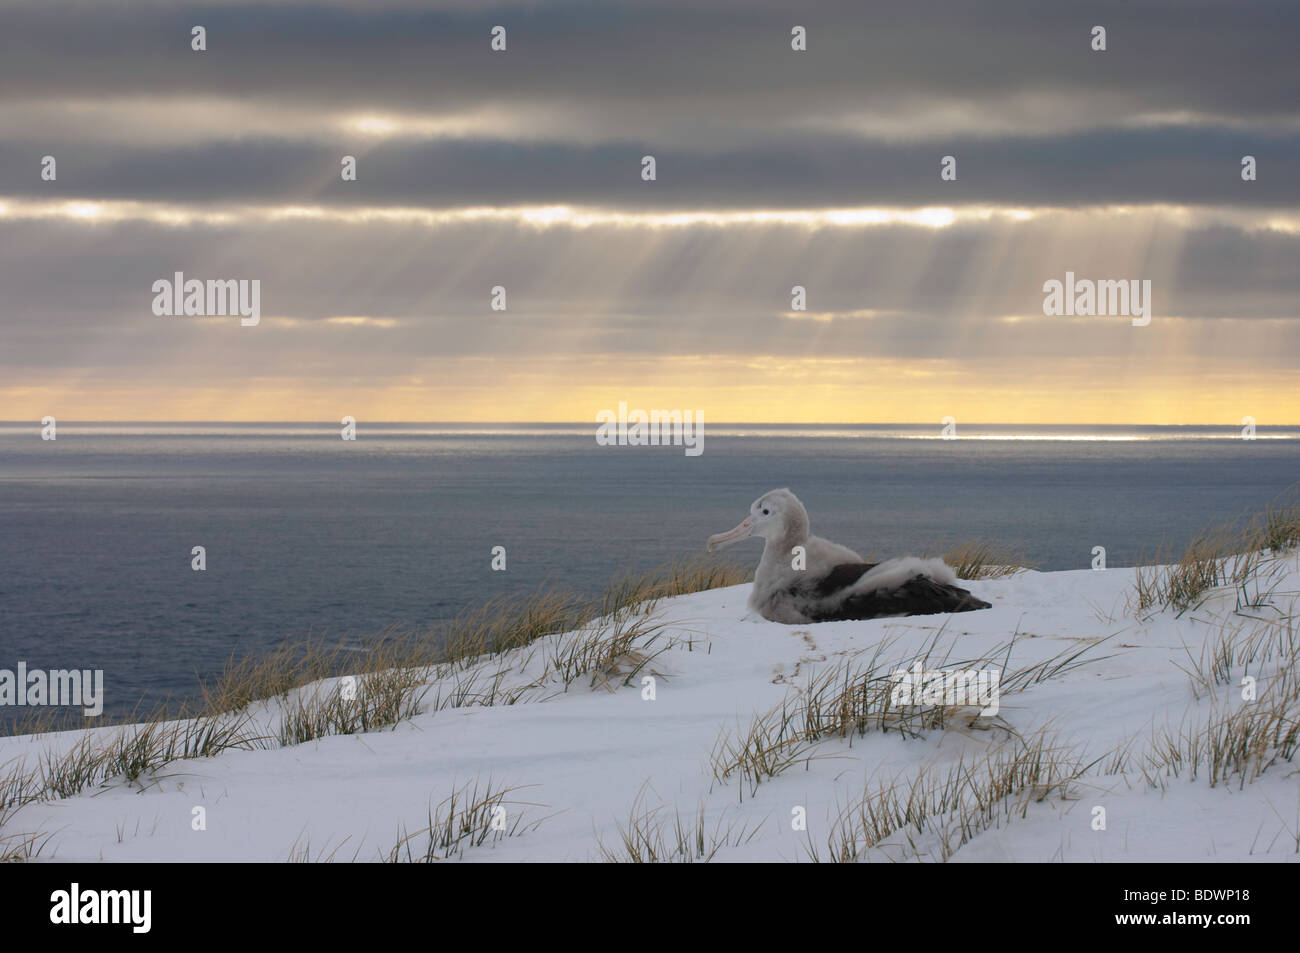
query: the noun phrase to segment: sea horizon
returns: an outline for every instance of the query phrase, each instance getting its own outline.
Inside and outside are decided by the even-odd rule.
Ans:
[[[942,423],[900,422],[826,422],[702,421],[707,436],[784,436],[927,439],[1058,440],[1300,439],[1300,424],[1253,424],[1253,433],[1247,437],[1241,424],[1198,423],[1194,424],[1136,424],[957,422],[950,435],[945,435]],[[83,431],[106,435],[165,435],[172,433],[196,437],[206,432],[266,435],[316,433],[338,437],[340,423],[320,420],[159,420],[58,420],[57,432],[62,435]],[[596,421],[527,421],[357,420],[357,433],[374,436],[391,434],[418,435],[466,434],[471,435],[525,435],[529,434],[582,435],[595,434]],[[40,433],[40,422],[0,420],[0,436]]]

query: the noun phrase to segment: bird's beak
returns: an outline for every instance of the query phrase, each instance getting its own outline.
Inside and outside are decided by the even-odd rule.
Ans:
[[[752,536],[753,528],[752,517],[746,517],[743,521],[730,531],[710,536],[706,544],[706,551],[711,552],[716,548],[721,548],[734,542]]]

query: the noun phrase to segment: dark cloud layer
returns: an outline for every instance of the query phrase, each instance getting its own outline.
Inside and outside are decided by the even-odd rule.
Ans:
[[[47,116],[8,124],[0,151],[0,192],[23,196],[54,191],[36,176],[40,155],[55,154],[62,164],[57,195],[203,200],[240,199],[445,205],[555,202],[776,207],[985,202],[1047,204],[1158,202],[1293,205],[1300,201],[1300,71],[1293,67],[1300,6],[1290,2],[1012,3],[986,5],[952,2],[874,4],[566,3],[421,10],[360,4],[311,5],[26,3],[8,11],[0,43],[0,107],[49,103]],[[285,119],[285,133],[272,136],[217,116],[201,135],[136,110],[121,120],[123,142],[97,143],[66,127],[44,128],[65,102],[100,102],[106,113],[137,99],[192,107],[201,128],[204,103],[216,100]],[[459,140],[368,139],[333,129],[336,116],[377,111],[437,119],[487,111],[501,120],[477,123]],[[339,188],[336,164],[344,152],[364,157],[357,187]],[[1242,189],[1237,166],[1245,153],[1260,157],[1261,181]],[[651,190],[636,178],[643,153],[661,161],[660,179]],[[960,185],[941,185],[937,165],[942,154],[958,156]],[[510,49],[500,56],[488,50],[488,30],[499,22],[509,29]],[[791,53],[788,32],[795,21],[810,29],[809,52]],[[189,51],[189,27],[199,22],[210,31],[207,53]],[[1110,49],[1096,54],[1087,45],[1092,24],[1107,26]]]
[[[1250,2],[1041,2],[1034,0],[988,4],[903,0],[865,5],[855,0],[807,3],[664,2],[614,3],[588,0],[525,6],[486,3],[467,10],[416,10],[370,5],[187,4],[26,2],[9,9],[0,48],[4,96],[218,91],[238,95],[293,95],[305,100],[366,104],[377,98],[415,108],[447,102],[505,98],[693,104],[748,101],[753,114],[809,103],[810,95],[845,108],[888,96],[1003,97],[1023,89],[1059,88],[1086,100],[1093,91],[1121,90],[1148,109],[1213,109],[1243,116],[1293,111],[1300,83],[1292,64],[1300,10],[1285,0]],[[511,48],[505,57],[487,53],[488,29],[499,22],[511,31]],[[209,28],[209,53],[199,56],[188,51],[188,28],[198,22]],[[795,22],[810,29],[809,54],[791,56],[788,31]],[[1088,30],[1096,23],[1110,30],[1110,49],[1102,55],[1088,50]]]
[[[661,148],[649,141],[583,147],[531,142],[398,142],[358,150],[357,182],[342,182],[338,166],[347,142],[332,151],[320,145],[263,140],[184,149],[14,142],[0,143],[0,194],[37,198],[110,198],[181,202],[236,200],[245,202],[448,207],[474,205],[593,204],[642,209],[691,207],[823,208],[867,206],[1001,204],[1032,206],[1153,203],[1266,207],[1300,205],[1300,135],[1264,136],[1235,131],[1174,129],[1083,133],[1049,139],[1009,138],[989,142],[965,137],[937,145],[896,145],[855,141],[842,136],[807,135],[798,143],[761,145],[721,155]],[[59,162],[56,185],[39,179],[40,158],[48,148]],[[1240,161],[1247,153],[1257,158],[1260,180],[1243,184]],[[648,184],[639,177],[644,154],[656,156],[658,180]],[[957,182],[940,181],[940,163],[945,154],[957,158]]]

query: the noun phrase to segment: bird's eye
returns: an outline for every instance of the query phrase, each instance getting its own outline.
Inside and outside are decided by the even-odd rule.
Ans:
[[[765,509],[762,510],[762,514],[765,515],[770,515],[769,510],[765,508]]]

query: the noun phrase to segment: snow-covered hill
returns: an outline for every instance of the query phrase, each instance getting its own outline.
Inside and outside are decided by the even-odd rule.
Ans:
[[[636,638],[607,652],[611,631],[558,636],[435,678],[422,698],[422,713],[389,729],[177,761],[132,783],[118,778],[70,797],[27,804],[0,831],[51,835],[38,860],[375,860],[396,857],[463,861],[598,860],[605,856],[762,861],[834,859],[993,861],[1296,860],[1300,849],[1300,774],[1286,756],[1287,719],[1295,714],[1296,647],[1285,622],[1300,584],[1294,556],[1269,583],[1271,607],[1239,611],[1236,592],[1221,590],[1195,611],[1142,616],[1132,609],[1133,570],[1030,573],[968,583],[993,609],[958,614],[789,627],[746,616],[747,585],[660,601]],[[883,710],[890,672],[922,660],[924,670],[998,670],[1002,686],[997,713],[980,716],[978,704]],[[81,732],[0,739],[0,763],[37,765],[45,752],[71,750]],[[249,714],[268,736],[281,730],[281,702],[257,703]],[[1257,700],[1243,700],[1243,675],[1256,676]],[[342,688],[336,679],[309,689],[321,698]]]

